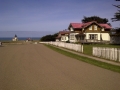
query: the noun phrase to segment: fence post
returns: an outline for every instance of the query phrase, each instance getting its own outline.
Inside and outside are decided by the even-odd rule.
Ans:
[[[94,57],[94,46],[92,49],[92,54]]]
[[[109,56],[109,48],[106,48],[106,59],[107,59],[111,58]]]
[[[81,51],[83,54],[83,45],[81,45]]]
[[[120,49],[118,49],[118,60],[120,63]]]
[[[118,58],[118,52],[117,48],[114,48],[114,60],[117,61],[118,60],[117,56]]]

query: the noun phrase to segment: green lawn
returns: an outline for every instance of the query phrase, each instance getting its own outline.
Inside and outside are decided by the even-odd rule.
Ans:
[[[93,44],[85,45],[84,43],[83,48],[83,53],[88,55],[92,55],[92,48],[95,47],[105,47],[116,48],[120,48],[120,45],[114,45],[102,44]]]
[[[120,74],[120,66],[118,66],[110,64],[104,62],[98,61],[87,57],[76,55],[78,54],[74,54],[70,52],[62,50],[58,48],[51,45],[47,45],[45,43],[45,47],[46,46],[49,48],[50,48],[55,51],[60,53],[69,57],[74,58],[77,60],[79,60],[90,64],[104,68],[115,72],[119,72]],[[88,46],[89,48],[89,45]],[[91,46],[92,46],[92,45],[91,44]]]

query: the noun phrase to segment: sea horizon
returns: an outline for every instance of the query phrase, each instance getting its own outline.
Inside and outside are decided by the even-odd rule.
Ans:
[[[29,38],[33,40],[40,40],[41,37],[18,37],[18,40],[27,40]],[[10,41],[11,40],[12,42],[13,37],[0,37],[0,41],[8,41],[6,40]]]

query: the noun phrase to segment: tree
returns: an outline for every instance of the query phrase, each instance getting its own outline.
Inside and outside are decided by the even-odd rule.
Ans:
[[[44,41],[55,41],[56,38],[58,34],[56,33],[52,35],[46,35],[44,36],[39,40]]]
[[[114,22],[115,21],[120,21],[120,5],[112,5],[114,6],[118,8],[119,8],[118,12],[115,13],[114,18],[112,18],[110,19]]]
[[[85,23],[93,21],[96,21],[98,23],[102,23],[106,24],[108,21],[109,20],[105,18],[101,18],[97,16],[93,16],[89,17],[84,16],[84,19],[82,19],[82,22]]]

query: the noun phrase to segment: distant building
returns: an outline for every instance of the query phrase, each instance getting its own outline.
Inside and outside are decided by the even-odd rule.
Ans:
[[[30,38],[26,39],[29,41],[32,41],[32,39]]]
[[[15,34],[14,39],[13,37],[12,41],[18,41],[17,35]]]
[[[60,41],[65,42],[69,40],[69,33],[71,33],[67,30],[62,30],[64,31],[59,31],[57,38],[56,36],[56,41]]]

